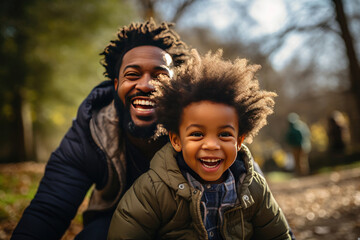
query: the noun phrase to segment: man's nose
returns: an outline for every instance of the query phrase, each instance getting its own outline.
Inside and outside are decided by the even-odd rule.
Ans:
[[[152,78],[150,74],[146,73],[139,79],[136,85],[136,89],[137,89],[143,92],[151,92],[155,90],[154,86],[151,83]]]

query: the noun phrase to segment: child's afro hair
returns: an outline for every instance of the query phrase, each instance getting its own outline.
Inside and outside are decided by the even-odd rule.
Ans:
[[[258,81],[255,77],[255,72],[261,67],[258,65],[249,65],[247,59],[236,59],[234,62],[222,60],[222,50],[219,50],[215,53],[210,52],[201,58],[195,50],[191,50],[191,57],[187,63],[175,69],[175,73],[172,79],[166,76],[162,76],[154,83],[156,90],[153,95],[157,105],[156,112],[160,126],[159,131],[171,131],[178,134],[183,110],[189,104],[206,100],[218,103],[222,103],[234,107],[237,111],[239,122],[239,136],[246,135],[246,142],[251,143],[253,138],[263,126],[267,124],[266,117],[273,112],[275,92],[260,90]]]

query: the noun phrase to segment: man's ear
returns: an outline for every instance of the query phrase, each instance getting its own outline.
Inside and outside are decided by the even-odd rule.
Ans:
[[[241,148],[241,145],[243,142],[245,138],[245,135],[240,136],[238,137],[237,146],[237,150],[238,152]]]
[[[181,152],[182,148],[180,140],[180,138],[177,134],[173,132],[169,132],[169,135],[170,141],[172,145],[175,150],[175,151],[180,152]]]
[[[114,81],[114,86],[116,92],[118,89],[118,78],[115,78]]]

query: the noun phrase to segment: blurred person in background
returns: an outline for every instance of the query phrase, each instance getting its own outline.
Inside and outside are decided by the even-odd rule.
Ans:
[[[309,174],[309,164],[308,155],[311,149],[311,134],[309,129],[307,125],[302,121],[300,119],[299,115],[295,113],[290,113],[287,118],[288,122],[288,128],[286,134],[286,142],[290,147],[292,151],[293,156],[295,163],[295,171],[298,176],[303,176]]]
[[[328,119],[328,134],[329,144],[328,148],[329,152],[337,154],[341,154],[345,153],[346,148],[348,145],[350,141],[350,133],[348,123],[344,115],[344,114],[339,111],[335,110],[331,114]]]

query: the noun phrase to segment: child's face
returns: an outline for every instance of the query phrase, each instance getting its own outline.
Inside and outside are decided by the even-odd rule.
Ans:
[[[239,131],[238,126],[238,118],[235,108],[228,105],[209,101],[201,101],[190,104],[183,109],[181,122],[179,128],[179,135],[171,132],[169,134],[171,142],[175,150],[182,153],[186,164],[202,178],[205,182],[222,182],[221,175],[232,165],[236,158],[238,150],[243,140],[242,136],[238,136]]]

